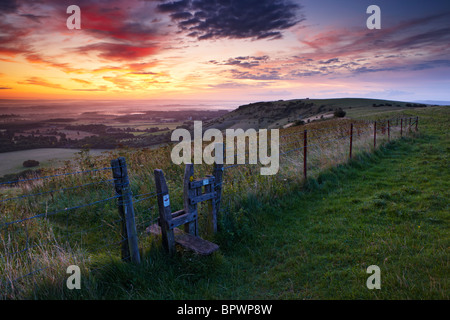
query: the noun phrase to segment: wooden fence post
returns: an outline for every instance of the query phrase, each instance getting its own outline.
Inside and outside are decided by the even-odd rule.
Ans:
[[[374,125],[374,148],[376,148],[376,139],[377,127],[377,123],[375,120]]]
[[[418,130],[418,125],[419,117],[416,117],[415,131],[417,132]]]
[[[403,117],[401,120],[401,138],[403,135]]]
[[[164,247],[169,254],[175,253],[175,242],[174,231],[168,227],[166,222],[171,220],[171,212],[169,192],[166,181],[164,177],[163,171],[159,169],[155,169],[154,172],[157,195],[159,212],[160,216],[160,223],[162,239],[162,243]]]
[[[139,252],[137,230],[136,231],[135,218],[132,197],[127,169],[126,161],[124,157],[119,158],[111,161],[111,165],[113,173],[113,177],[115,180],[115,188],[116,192],[119,197],[118,206],[119,214],[122,220],[122,227],[121,233],[123,240],[121,248],[122,259],[126,260],[130,260],[135,263],[140,263],[140,256]]]
[[[388,138],[388,141],[390,141],[390,120],[388,120],[387,123]]]
[[[353,136],[353,123],[351,123],[350,134],[350,147],[349,158],[352,159],[352,152]]]
[[[217,233],[217,216],[216,203],[216,199],[214,198],[208,201],[208,232],[213,234]],[[205,185],[205,193],[211,193],[215,192],[214,189],[215,182],[213,184],[209,184]],[[215,181],[215,178],[213,175],[207,175],[207,178]]]
[[[187,212],[185,213],[190,213],[197,210],[197,206],[195,203],[194,205],[190,203],[189,199],[198,195],[195,194],[196,190],[189,187],[190,182],[193,181],[194,171],[194,164],[186,164],[185,168],[184,181],[183,179],[184,185],[184,207]],[[195,236],[198,236],[198,219],[194,220],[184,225],[184,231]]]
[[[223,150],[221,155],[220,153],[216,155],[216,160],[214,165],[213,174],[215,178],[214,189],[214,190],[217,194],[216,201],[216,212],[219,213],[220,206],[222,195],[222,188],[224,168],[225,150],[225,144],[221,143],[223,144],[216,144],[216,153],[218,149],[219,150]],[[219,160],[221,159],[222,161]]]
[[[304,165],[304,178],[306,181],[307,177],[307,131],[305,128],[304,133]]]

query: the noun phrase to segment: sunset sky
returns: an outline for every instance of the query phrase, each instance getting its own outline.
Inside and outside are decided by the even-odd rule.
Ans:
[[[0,0],[0,99],[199,99],[260,101],[281,99],[359,97],[378,98],[409,101],[422,100],[450,100],[450,1],[347,0],[343,1],[327,0],[111,0],[104,1],[71,0]],[[366,27],[367,7],[374,4],[381,8],[381,30],[370,30]],[[81,9],[81,30],[67,30],[66,21],[69,16],[66,12],[69,5],[78,5]]]

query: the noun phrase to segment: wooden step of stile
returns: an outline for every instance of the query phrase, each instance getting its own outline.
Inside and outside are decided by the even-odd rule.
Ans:
[[[180,245],[201,255],[209,255],[218,250],[219,246],[211,242],[184,232],[178,228],[174,228],[175,242]],[[153,224],[146,229],[146,232],[149,233],[160,236],[161,234],[161,227],[157,224]]]

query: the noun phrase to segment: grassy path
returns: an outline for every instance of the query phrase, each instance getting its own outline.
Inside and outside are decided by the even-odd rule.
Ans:
[[[448,298],[448,260],[449,256],[448,219],[448,207],[449,191],[448,169],[443,162],[426,167],[422,166],[422,162],[439,157],[439,150],[426,151],[421,143],[410,145],[406,142],[392,144],[386,151],[368,160],[370,167],[365,169],[357,168],[364,160],[352,166],[334,170],[322,176],[325,181],[322,187],[309,194],[294,197],[273,208],[273,212],[267,212],[264,217],[266,227],[261,230],[259,239],[253,240],[257,248],[256,252],[249,251],[250,257],[264,257],[266,268],[265,273],[259,275],[257,281],[261,289],[253,294],[258,298],[271,297],[275,298],[300,299],[306,298],[323,299],[342,298],[346,299],[373,298],[387,299]],[[366,288],[366,268],[370,265],[378,265],[382,272],[382,290],[372,292]],[[447,175],[442,174],[447,169]]]
[[[249,198],[238,217],[240,224],[236,232],[242,235],[229,244],[223,234],[220,252],[210,257],[200,257],[187,253],[170,258],[158,250],[152,251],[140,267],[121,264],[105,269],[91,282],[86,285],[87,289],[75,294],[84,298],[157,299],[449,299],[449,204],[450,176],[448,163],[449,141],[445,125],[449,123],[448,109],[442,109],[438,115],[423,111],[421,120],[424,133],[416,138],[393,142],[370,156],[360,156],[351,163],[323,173],[318,179],[310,181],[306,188],[269,204],[262,204],[255,198]],[[368,276],[366,270],[372,264],[381,268],[381,290],[367,290],[366,283]],[[51,288],[41,287],[43,296],[52,296]]]

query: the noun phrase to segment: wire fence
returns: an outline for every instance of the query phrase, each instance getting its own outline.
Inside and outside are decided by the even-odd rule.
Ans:
[[[88,276],[108,266],[109,262],[126,261],[139,262],[139,255],[155,243],[145,229],[158,221],[157,195],[150,170],[139,161],[128,164],[115,159],[110,166],[94,169],[25,178],[1,183],[0,190],[3,196],[0,200],[1,217],[0,224],[0,298],[13,299],[31,296],[48,283],[64,287],[67,277],[66,268],[71,265],[82,265]],[[290,128],[279,138],[280,172],[276,177],[261,178],[255,171],[261,165],[231,164],[224,165],[223,195],[221,208],[224,214],[233,207],[232,203],[249,188],[256,193],[274,190],[275,181],[303,180],[328,167],[347,161],[359,152],[370,151],[384,143],[418,130],[418,118],[396,118],[379,121],[345,121],[334,126],[311,128],[307,126]],[[176,195],[170,200],[182,207],[182,187],[179,183],[180,169],[171,167],[167,171]],[[133,251],[133,240],[138,251]],[[141,174],[133,174],[139,170]],[[129,225],[131,217],[133,225]]]

